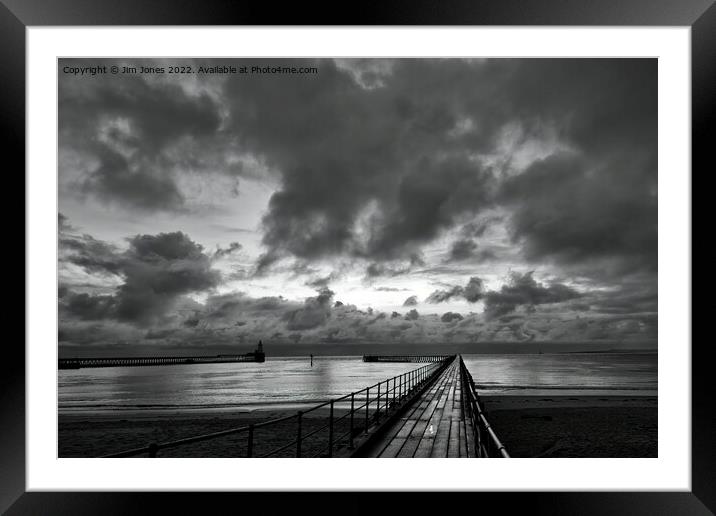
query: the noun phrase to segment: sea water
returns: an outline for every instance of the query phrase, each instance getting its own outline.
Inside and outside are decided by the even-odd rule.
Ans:
[[[130,367],[94,368],[58,371],[58,406],[60,413],[92,413],[128,411],[158,411],[228,410],[291,406],[318,403],[353,392],[424,365],[415,363],[364,363],[359,356],[316,356],[312,366],[308,357],[268,357],[265,363],[233,363]],[[566,353],[533,355],[522,354],[508,355],[492,354],[462,355],[481,394],[488,395],[631,395],[657,395],[657,353]]]

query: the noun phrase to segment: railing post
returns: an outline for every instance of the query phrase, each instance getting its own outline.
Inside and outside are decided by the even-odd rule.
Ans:
[[[332,457],[333,445],[333,440],[334,430],[333,426],[334,414],[334,400],[330,400],[329,424],[328,453],[328,457]]]
[[[249,426],[248,433],[247,455],[248,458],[252,457],[253,453],[253,446],[254,428],[254,424],[250,424]]]
[[[302,411],[298,411],[297,416],[297,428],[296,457],[301,457],[302,433]]]
[[[390,387],[390,381],[393,380],[393,389],[395,389],[395,380],[396,379],[392,378],[388,381],[388,392],[385,397],[385,403],[389,406],[393,406],[393,400],[395,400],[395,391],[393,391],[393,395],[391,397],[390,392],[391,392]]]
[[[378,385],[377,399],[376,406],[376,410],[375,417],[376,421],[379,421],[380,415],[380,408],[381,388],[381,382],[379,382]]]
[[[393,381],[392,398],[392,402],[393,406],[395,406],[396,398],[396,377],[393,377]]]
[[[386,380],[385,383],[385,403],[383,406],[383,412],[384,414],[388,414],[388,380]]]
[[[479,426],[479,420],[474,417],[472,419],[473,423],[473,427],[475,436],[475,445],[477,457],[482,457],[481,440],[481,434]]]
[[[387,408],[388,389],[388,380],[386,380],[385,391],[385,397],[386,399],[384,403],[384,414],[387,414],[388,406]]]
[[[365,422],[364,431],[367,436],[368,431],[369,413],[369,406],[370,400],[369,393],[370,387],[366,388],[366,401]]]
[[[353,391],[351,394],[350,424],[349,443],[349,449],[354,449],[354,408],[355,394]]]

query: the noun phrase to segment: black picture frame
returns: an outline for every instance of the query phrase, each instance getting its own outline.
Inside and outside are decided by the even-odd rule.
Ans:
[[[368,4],[315,2],[278,5],[270,1],[185,0],[0,0],[0,103],[4,153],[25,169],[25,31],[30,26],[149,25],[424,25],[690,26],[692,31],[692,160],[695,167],[703,166],[713,141],[716,81],[716,7],[713,0],[569,0],[462,0],[441,2],[426,0],[382,1]],[[8,514],[138,514],[157,511],[206,512],[212,495],[212,512],[237,512],[237,508],[267,499],[260,493],[129,493],[25,492],[25,354],[18,340],[6,341],[0,401],[0,465],[0,509]],[[462,505],[511,512],[525,503],[532,514],[709,514],[716,510],[716,451],[710,377],[707,343],[692,346],[692,492],[488,493],[450,494],[460,498],[449,505],[455,509]],[[310,504],[311,512],[334,511],[337,503],[350,513],[380,512],[375,509],[383,506],[385,494],[348,493],[340,502],[325,503],[311,500],[325,495],[321,493],[294,493],[289,501],[284,494],[270,494],[269,515],[284,512],[283,504]],[[401,498],[402,511],[417,509],[422,514],[445,503],[418,493]]]

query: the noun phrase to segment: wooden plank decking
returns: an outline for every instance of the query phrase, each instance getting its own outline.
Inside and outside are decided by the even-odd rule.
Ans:
[[[456,358],[424,393],[420,395],[402,415],[385,428],[380,437],[362,447],[359,456],[368,457],[474,457],[474,446],[472,429],[464,416],[459,365],[459,358]]]

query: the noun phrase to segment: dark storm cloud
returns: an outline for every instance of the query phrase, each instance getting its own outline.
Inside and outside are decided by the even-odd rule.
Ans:
[[[404,318],[407,320],[416,320],[419,318],[419,314],[417,310],[415,309],[411,309],[411,310],[407,312]]]
[[[475,237],[482,237],[491,225],[502,220],[502,216],[492,215],[464,225],[461,229],[460,233],[464,238]]]
[[[253,298],[242,292],[208,296],[204,306],[203,313],[205,318],[212,320],[220,320],[224,319],[233,321],[238,317],[250,317],[272,316],[281,317],[286,313],[299,307],[298,303],[288,301],[280,296],[269,296],[257,298]]]
[[[172,309],[180,296],[193,292],[207,291],[217,286],[221,278],[220,273],[211,267],[211,260],[203,251],[202,247],[194,242],[184,233],[176,232],[153,235],[138,235],[129,240],[130,247],[124,255],[125,260],[123,267],[124,283],[118,288],[116,313],[119,320],[142,322],[151,321],[163,316]]]
[[[190,94],[176,81],[161,81],[146,74],[125,74],[120,77],[80,77],[60,73],[58,106],[59,114],[59,138],[61,151],[73,151],[94,164],[80,180],[79,187],[86,194],[129,207],[147,210],[180,210],[184,200],[173,173],[176,166],[182,165],[195,170],[201,168],[201,163],[182,162],[187,158],[170,148],[180,143],[188,149],[196,140],[215,135],[220,123],[219,106],[205,93]],[[118,60],[119,65],[153,64],[148,60],[136,61]],[[72,60],[73,65],[81,64],[81,60]],[[68,62],[61,59],[60,68]]]
[[[80,236],[66,233],[61,230],[59,240],[59,246],[60,260],[64,259],[68,262],[81,267],[87,271],[93,273],[116,275],[121,272],[124,261],[121,255],[116,247],[105,242],[96,239],[89,235],[85,234]]]
[[[500,256],[506,255],[509,250],[502,246],[494,245],[481,248],[473,239],[457,239],[452,245],[449,253],[443,263],[447,264],[464,262],[479,263],[489,262],[498,260]]]
[[[328,287],[330,283],[340,278],[340,273],[332,272],[325,276],[321,276],[315,277],[305,282],[304,284],[317,290],[320,290]],[[295,271],[298,275],[299,271]]]
[[[58,212],[58,230],[59,232],[63,232],[74,231],[75,228],[74,228],[70,225],[67,217],[63,214]]]
[[[461,314],[453,312],[445,312],[441,317],[441,321],[445,323],[450,323],[457,320],[463,320],[463,316]]]
[[[503,191],[504,199],[514,204],[513,231],[515,238],[525,240],[525,253],[531,260],[555,259],[567,263],[584,263],[596,258],[619,258],[627,271],[645,267],[655,272],[657,253],[657,215],[656,176],[650,173],[655,165],[639,162],[645,158],[618,156],[619,162],[594,164],[579,156],[563,154],[549,157],[532,165],[525,173],[507,182]]]
[[[514,87],[511,92],[516,106],[559,124],[561,136],[571,147],[571,152],[551,155],[505,183],[501,199],[515,209],[512,219],[515,238],[525,240],[527,257],[536,260],[548,258],[567,263],[584,263],[601,258],[617,260],[623,269],[646,267],[656,270],[657,208],[657,62],[652,59],[634,60],[583,60],[564,66],[558,60],[541,63],[525,61],[522,66],[527,73],[540,71],[540,87],[522,89],[519,95]]]
[[[96,144],[90,153],[100,164],[81,182],[80,189],[82,193],[96,196],[104,201],[116,202],[149,211],[160,210],[174,211],[181,209],[184,202],[184,197],[173,179],[163,174],[158,165],[147,161],[135,163],[118,152],[102,144]]]
[[[237,242],[231,242],[227,248],[218,247],[214,254],[214,259],[226,257],[242,249],[242,245]]]
[[[455,297],[462,297],[464,291],[463,287],[459,286],[455,286],[448,290],[437,290],[430,294],[426,300],[426,302],[431,303],[440,303],[445,302]]]
[[[584,298],[584,302],[589,304],[589,309],[597,313],[623,315],[638,313],[657,313],[658,309],[658,289],[656,284],[641,282],[628,283],[624,282],[618,289],[608,292],[600,292],[592,293]]]
[[[519,306],[525,306],[527,311],[533,311],[535,305],[558,303],[582,297],[580,293],[570,287],[556,282],[546,285],[537,282],[533,277],[533,271],[522,274],[512,272],[509,281],[497,291],[486,291],[482,279],[473,276],[465,286],[454,286],[448,290],[436,290],[425,300],[430,303],[441,303],[457,298],[464,299],[470,303],[475,303],[481,300],[485,300],[485,313],[492,319],[512,312]],[[627,304],[633,307],[632,303]]]
[[[324,288],[328,286],[331,280],[331,276],[320,277],[305,282],[305,285],[308,286],[319,289]]]
[[[382,260],[405,259],[421,245],[435,237],[441,229],[450,226],[459,213],[475,211],[485,201],[492,175],[470,159],[464,145],[448,134],[462,116],[463,107],[458,95],[446,95],[437,92],[456,78],[461,79],[461,89],[472,92],[465,81],[482,76],[479,67],[455,61],[425,61],[407,60],[399,62],[383,80],[383,88],[365,89],[347,72],[330,61],[318,61],[319,74],[310,76],[276,77],[269,81],[257,76],[233,78],[227,83],[225,92],[232,101],[232,128],[251,151],[261,155],[282,174],[281,189],[272,196],[264,223],[264,243],[270,251],[260,264],[266,266],[276,257],[291,255],[306,258],[345,254]],[[377,222],[361,228],[355,225],[363,210],[372,207],[367,216]],[[427,74],[434,76],[438,84],[427,84],[416,79]]]
[[[414,270],[414,268],[424,266],[425,262],[420,253],[415,252],[410,254],[408,257],[408,261],[401,264],[397,264],[394,262],[382,263],[376,262],[369,264],[366,268],[366,279],[369,281],[374,278],[383,276],[386,277],[393,277],[407,274]]]
[[[368,276],[390,275],[401,269],[379,268],[384,261],[408,260],[423,246],[467,216],[478,215],[491,206],[507,206],[513,236],[530,259],[590,264],[593,259],[611,259],[624,267],[655,266],[656,218],[656,59],[500,59],[475,61],[458,59],[403,59],[388,60],[271,60],[270,65],[318,66],[317,75],[236,75],[224,78],[157,80],[140,74],[115,77],[74,78],[61,73],[59,96],[61,150],[73,150],[92,164],[80,180],[81,191],[131,208],[181,210],[187,193],[180,188],[177,174],[199,170],[242,175],[242,164],[213,156],[245,155],[259,160],[280,183],[272,196],[262,226],[266,251],[256,265],[261,272],[286,256],[307,260],[335,256],[362,257],[372,264]],[[512,134],[517,146],[536,141],[558,141],[561,156],[553,143],[543,143],[547,158],[521,171],[503,146],[506,132]],[[470,258],[488,224],[484,222],[469,227],[453,248],[452,259]],[[483,157],[506,154],[496,165]],[[233,65],[258,63],[238,60]]]
[[[177,232],[152,235],[138,235],[129,239],[129,248],[122,252],[88,235],[78,236],[61,236],[60,241],[61,260],[77,265],[89,272],[116,275],[123,281],[111,296],[68,293],[61,300],[61,305],[68,313],[83,319],[99,319],[110,318],[142,325],[157,321],[168,314],[185,294],[210,290],[218,285],[221,278],[220,273],[212,268],[210,257],[204,253],[202,247],[194,242],[184,233]]]
[[[474,257],[476,251],[478,247],[477,243],[471,239],[459,239],[452,244],[448,261],[462,261]]]
[[[93,320],[109,318],[113,316],[116,310],[117,299],[113,296],[96,295],[92,296],[86,293],[75,294],[70,292],[62,301],[68,313],[82,320]]]
[[[416,306],[418,303],[417,296],[414,295],[409,297],[404,301],[403,306]]]
[[[388,258],[400,256],[407,250],[414,250],[416,246],[430,241],[439,235],[440,231],[453,226],[456,216],[476,211],[488,205],[490,188],[493,178],[490,172],[464,157],[456,157],[448,159],[435,159],[426,157],[404,176],[398,187],[397,194],[397,204],[392,205],[387,211],[382,231],[373,235],[365,251],[366,255]]]
[[[529,257],[552,256],[560,260],[589,259],[594,251],[606,255],[650,253],[655,220],[650,188],[655,185],[656,60],[554,60],[493,60],[479,63],[454,60],[399,60],[381,77],[380,87],[366,89],[329,61],[319,61],[320,74],[297,79],[266,81],[257,77],[232,79],[225,90],[232,99],[234,127],[252,151],[264,156],[282,174],[281,188],[272,197],[264,223],[264,242],[272,259],[287,255],[309,258],[346,254],[380,261],[402,259],[455,223],[458,215],[476,213],[496,203],[505,203],[514,209],[514,236],[525,240]],[[503,188],[495,170],[471,156],[495,152],[506,127],[519,127],[519,144],[531,138],[545,138],[549,130],[576,155],[579,163],[570,182],[557,172],[536,188],[535,200],[521,196],[530,191],[531,171],[519,174]],[[615,208],[620,215],[631,215],[630,222],[617,229],[599,218]],[[561,227],[577,237],[571,247],[551,229]],[[369,223],[361,229],[356,223],[366,208]],[[646,231],[632,244],[629,239],[637,227]],[[582,180],[601,184],[600,188],[581,187]],[[463,245],[457,249],[457,257],[470,250]],[[593,249],[593,241],[612,240]],[[557,210],[556,219],[547,207]]]
[[[327,288],[319,290],[317,296],[308,298],[305,301],[304,306],[294,311],[290,312],[286,315],[286,325],[288,330],[304,330],[314,328],[323,324],[327,321],[331,314],[331,308],[334,292]]]
[[[485,294],[485,312],[490,317],[499,317],[514,311],[519,306],[525,305],[529,308],[539,304],[557,303],[581,297],[579,292],[563,284],[555,283],[546,286],[536,281],[533,277],[533,272],[528,272],[522,275],[513,272],[508,284],[503,285],[499,291],[490,291]]]
[[[471,303],[475,303],[484,297],[484,288],[483,281],[479,278],[475,277],[471,277],[468,283],[464,289],[463,295],[467,301]]]
[[[471,303],[475,303],[484,297],[484,292],[483,281],[477,277],[471,277],[466,286],[454,286],[448,290],[436,290],[425,300],[429,303],[442,303],[454,298],[463,298]]]

